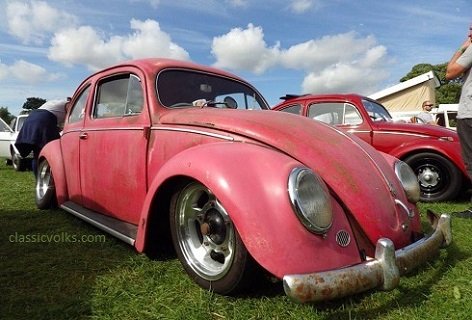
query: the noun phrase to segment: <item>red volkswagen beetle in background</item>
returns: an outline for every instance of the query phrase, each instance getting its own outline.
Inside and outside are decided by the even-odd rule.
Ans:
[[[46,145],[39,156],[36,202],[41,210],[55,205],[134,246],[138,252],[152,253],[171,242],[184,269],[200,286],[221,294],[233,294],[250,286],[258,269],[282,280],[286,295],[303,302],[337,298],[375,288],[389,290],[397,286],[401,275],[423,263],[451,241],[450,216],[433,216],[433,233],[423,235],[416,203],[420,195],[415,175],[404,162],[377,151],[362,141],[325,124],[285,113],[270,111],[263,97],[250,84],[227,72],[187,62],[158,59],[146,59],[127,62],[102,70],[85,79],[73,95],[61,138]]]
[[[406,162],[414,171],[417,176],[421,191],[420,201],[431,202],[455,199],[464,188],[471,185],[462,159],[457,132],[440,126],[394,122],[391,116],[384,106],[374,100],[355,94],[326,94],[324,95],[289,95],[282,97],[284,101],[273,107],[274,110],[298,114],[333,125],[344,131],[354,134],[380,151],[387,153]]]

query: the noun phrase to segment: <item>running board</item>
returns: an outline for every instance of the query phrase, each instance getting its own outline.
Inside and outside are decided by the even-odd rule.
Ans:
[[[112,217],[103,215],[91,210],[85,208],[77,204],[70,201],[68,201],[61,205],[61,208],[79,218],[106,232],[119,239],[133,246],[135,242],[137,231],[137,226],[117,219]]]

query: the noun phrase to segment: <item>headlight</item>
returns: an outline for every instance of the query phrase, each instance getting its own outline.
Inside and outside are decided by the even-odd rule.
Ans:
[[[294,168],[290,174],[288,184],[288,191],[293,208],[302,224],[311,232],[319,234],[325,233],[332,226],[332,211],[330,198],[328,190],[324,182],[312,171],[306,168]]]
[[[417,177],[409,165],[402,161],[398,160],[395,164],[394,170],[403,187],[409,201],[415,203],[419,201],[420,197],[420,189]]]

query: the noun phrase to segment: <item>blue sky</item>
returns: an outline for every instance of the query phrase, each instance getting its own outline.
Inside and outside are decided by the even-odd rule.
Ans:
[[[48,100],[71,96],[81,80],[94,71],[123,60],[146,57],[165,57],[188,60],[198,63],[222,68],[246,79],[262,92],[271,105],[277,103],[279,97],[287,93],[355,92],[367,95],[395,84],[418,63],[446,63],[465,38],[472,19],[466,12],[471,8],[469,0],[432,1],[322,0],[95,0],[20,1],[16,0],[0,0],[0,106],[7,107],[12,114],[17,114],[27,97],[40,97]]]

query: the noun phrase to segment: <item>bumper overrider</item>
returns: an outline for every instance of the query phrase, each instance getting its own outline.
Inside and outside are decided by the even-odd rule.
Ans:
[[[395,251],[393,242],[386,238],[379,239],[376,246],[375,257],[360,264],[336,270],[309,274],[287,275],[283,276],[283,285],[286,294],[295,301],[303,303],[334,299],[366,291],[375,288],[386,291],[394,289],[399,283],[400,277],[428,261],[438,254],[440,248],[447,246],[452,242],[451,219],[449,215],[443,214],[439,217],[433,214],[428,213],[434,229],[433,233],[408,246]]]

